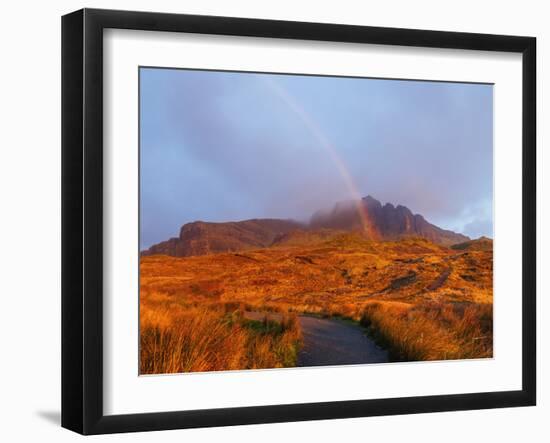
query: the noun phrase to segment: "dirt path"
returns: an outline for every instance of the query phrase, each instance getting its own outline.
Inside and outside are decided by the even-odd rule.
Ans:
[[[387,351],[380,349],[360,328],[342,321],[333,319],[323,319],[305,316],[299,317],[304,339],[304,345],[298,356],[297,366],[315,366],[353,364],[379,363],[388,361]]]
[[[376,345],[373,340],[366,336],[361,328],[338,319],[325,319],[301,315],[299,319],[303,335],[304,345],[298,356],[297,366],[301,367],[375,363],[388,362],[388,353]],[[251,319],[262,320],[266,314],[258,312],[246,312],[246,317]],[[277,321],[281,318],[279,314],[269,313],[268,318]]]

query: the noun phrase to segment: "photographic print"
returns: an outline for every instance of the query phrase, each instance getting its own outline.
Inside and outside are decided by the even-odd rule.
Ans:
[[[493,84],[139,67],[140,234],[139,357],[140,375],[154,374],[493,358]]]

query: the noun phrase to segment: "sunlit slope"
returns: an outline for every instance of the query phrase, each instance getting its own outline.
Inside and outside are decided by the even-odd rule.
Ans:
[[[368,300],[392,300],[413,303],[420,301],[492,302],[492,250],[456,250],[434,244],[424,239],[406,239],[394,242],[371,242],[356,234],[313,235],[306,233],[302,239],[299,235],[291,235],[271,247],[236,253],[226,253],[189,257],[150,256],[141,258],[141,292],[157,291],[188,301],[242,302],[255,305],[280,307],[284,305],[295,310],[319,312],[348,304],[358,308]]]

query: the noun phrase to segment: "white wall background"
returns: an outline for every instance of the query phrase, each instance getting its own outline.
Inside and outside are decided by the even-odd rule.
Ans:
[[[74,441],[84,438],[59,427],[60,395],[60,16],[82,7],[111,8],[357,24],[537,36],[538,45],[539,227],[549,220],[550,200],[540,197],[550,195],[549,180],[542,177],[543,173],[550,174],[550,157],[542,152],[550,114],[550,95],[542,80],[550,75],[550,30],[545,2],[532,0],[514,1],[476,1],[446,2],[431,0],[373,2],[344,0],[334,2],[283,0],[265,2],[252,0],[173,2],[166,0],[144,0],[80,1],[54,0],[49,2],[13,1],[3,3],[0,45],[0,283],[0,438],[4,441]],[[543,320],[549,304],[543,297],[550,287],[548,272],[539,279],[539,407],[401,416],[149,433],[94,437],[94,441],[186,441],[269,442],[312,440],[319,442],[347,440],[447,442],[482,441],[547,441],[550,437],[550,384],[545,376],[550,370],[548,344],[550,328]],[[547,268],[550,251],[549,236],[541,232],[539,239],[539,275]]]

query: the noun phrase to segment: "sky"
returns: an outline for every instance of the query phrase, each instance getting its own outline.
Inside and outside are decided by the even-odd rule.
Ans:
[[[372,195],[383,203],[402,204],[438,226],[476,238],[482,235],[492,237],[493,163],[493,85],[439,82],[270,74],[150,68],[140,68],[140,249],[178,235],[182,224],[198,220],[218,222],[262,218],[280,218],[307,221],[316,210],[332,208],[336,202]]]

